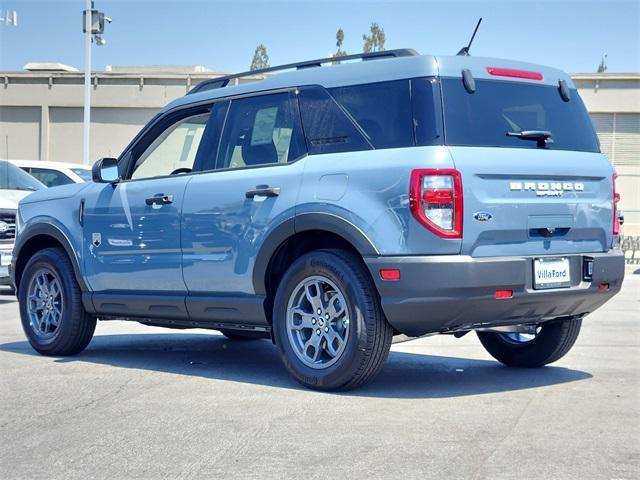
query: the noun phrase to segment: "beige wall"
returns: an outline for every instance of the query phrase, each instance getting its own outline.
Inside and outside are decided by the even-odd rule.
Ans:
[[[40,158],[40,141],[41,111],[41,107],[32,107],[0,106],[0,158],[25,159],[36,159]]]
[[[101,157],[117,157],[133,138],[158,110],[149,108],[120,108],[100,107],[91,109],[91,139],[90,158],[94,161]],[[82,163],[83,111],[82,107],[50,107],[49,112],[49,160]]]

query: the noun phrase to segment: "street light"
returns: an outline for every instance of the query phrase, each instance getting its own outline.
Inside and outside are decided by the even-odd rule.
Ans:
[[[83,32],[85,35],[85,56],[84,61],[85,65],[84,80],[84,108],[83,131],[83,164],[88,165],[90,161],[89,157],[90,153],[90,115],[91,93],[91,44],[94,38],[97,46],[106,45],[106,41],[103,37],[105,21],[111,24],[112,18],[104,16],[105,14],[94,9],[94,2],[91,0],[86,0],[86,8],[83,12]]]

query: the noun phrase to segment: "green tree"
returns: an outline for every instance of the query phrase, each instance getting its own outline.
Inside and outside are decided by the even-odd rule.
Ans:
[[[250,70],[256,70],[268,68],[270,67],[269,61],[269,57],[267,49],[265,45],[261,44],[256,47],[252,62],[251,63]]]
[[[346,56],[347,52],[343,50],[342,51],[342,47],[344,39],[344,33],[342,29],[341,28],[337,30],[336,35],[336,44],[337,50],[334,54],[333,56],[335,57],[339,57]]]
[[[372,22],[370,29],[370,35],[363,34],[362,38],[364,42],[363,47],[363,52],[368,53],[368,52],[385,51],[385,42],[386,38],[384,30],[375,22]]]

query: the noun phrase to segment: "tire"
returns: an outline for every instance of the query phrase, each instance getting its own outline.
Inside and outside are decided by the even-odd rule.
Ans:
[[[390,348],[393,331],[383,314],[375,286],[360,259],[345,250],[318,250],[306,254],[299,258],[291,265],[278,285],[273,312],[273,336],[287,370],[302,384],[313,389],[331,391],[343,391],[358,387],[373,379],[383,366]],[[316,319],[313,315],[317,312],[309,297],[324,299],[316,304],[326,311]],[[318,342],[318,348],[308,343]]]
[[[489,354],[502,363],[508,366],[526,368],[537,368],[555,362],[567,354],[574,344],[579,334],[582,322],[582,318],[565,318],[545,322],[533,339],[527,342],[517,342],[512,340],[506,335],[502,333],[484,332],[477,332],[480,341]]]
[[[21,279],[19,291],[19,306],[23,329],[32,347],[42,355],[55,356],[66,356],[76,354],[84,350],[91,340],[96,326],[96,318],[89,315],[83,307],[80,289],[75,277],[74,269],[65,251],[59,248],[49,248],[36,252],[28,262]],[[34,290],[40,292],[35,285],[40,275],[45,275],[45,280],[52,279],[48,287],[50,292],[59,291],[59,300],[52,303],[53,309],[50,318],[50,325],[47,321],[37,322],[31,318],[44,318],[42,311],[46,306],[46,301],[41,296],[37,300],[29,300],[30,295],[33,299]],[[57,280],[59,289],[56,289],[53,279]],[[58,318],[55,326],[54,318]]]
[[[220,330],[221,333],[230,340],[239,341],[256,340],[261,339],[268,338],[266,334],[261,332],[247,331],[247,332],[236,330]]]

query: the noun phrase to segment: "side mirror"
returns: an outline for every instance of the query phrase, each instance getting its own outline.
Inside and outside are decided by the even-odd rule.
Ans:
[[[104,157],[95,162],[92,168],[92,180],[97,183],[117,183],[119,180],[117,159]]]

